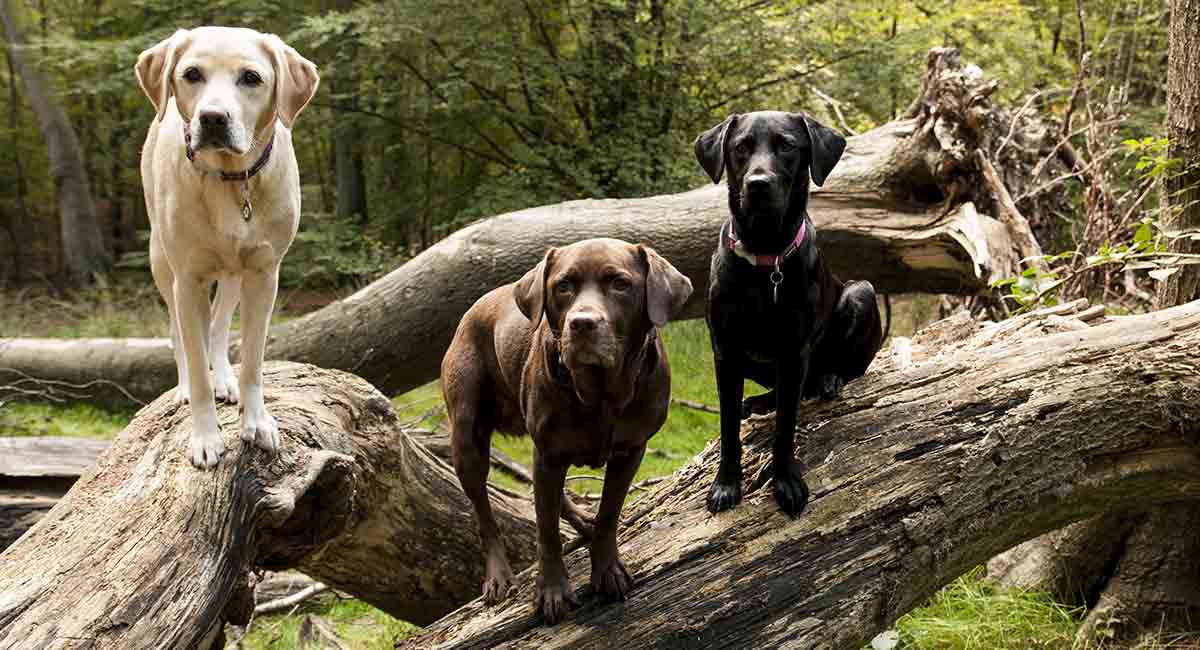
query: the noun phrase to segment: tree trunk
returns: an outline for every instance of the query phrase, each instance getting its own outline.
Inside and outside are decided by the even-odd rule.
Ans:
[[[1098,635],[1128,641],[1141,637],[1193,631],[1200,616],[1200,507],[1179,503],[1138,513],[1122,513],[1100,517],[1025,543],[992,560],[988,570],[1006,583],[1046,590],[1090,609],[1079,632],[1079,641],[1085,645]],[[1200,63],[1200,0],[1176,0],[1172,1],[1168,75],[1168,157],[1184,161],[1183,169],[1164,178],[1167,209],[1162,224],[1167,231],[1200,231],[1200,111],[1200,82],[1195,73]],[[1200,267],[1184,266],[1159,284],[1156,301],[1161,309],[1200,298]],[[1186,237],[1171,241],[1170,252],[1200,253],[1199,242]]]
[[[336,74],[331,77],[331,90],[340,113],[334,123],[334,162],[338,216],[343,219],[354,220],[365,224],[368,220],[362,135],[363,131],[357,121],[358,97],[359,93],[354,54],[355,46],[353,38],[348,38],[338,45]],[[353,10],[354,0],[334,0],[331,9],[345,13]]]
[[[823,188],[813,190],[810,207],[824,254],[840,277],[870,280],[879,291],[975,294],[986,291],[989,281],[1015,274],[1021,256],[1002,223],[986,214],[999,214],[998,199],[980,172],[976,150],[983,151],[1013,195],[1061,174],[1066,167],[1056,158],[1038,165],[1057,143],[1052,130],[1026,113],[1015,118],[987,100],[997,86],[962,65],[954,49],[938,48],[930,53],[920,95],[905,118],[849,139],[848,149]],[[624,200],[584,200],[528,209],[485,220],[459,231],[347,299],[271,330],[267,357],[347,370],[365,378],[386,394],[400,393],[435,379],[444,352],[463,313],[479,297],[496,286],[516,280],[541,258],[546,248],[602,235],[649,243],[700,287],[707,286],[710,257],[721,225],[728,217],[725,186],[709,186],[681,194]],[[72,342],[0,339],[0,365],[37,377],[89,385],[92,401],[150,400],[175,383],[174,363],[165,340],[76,340]],[[1065,192],[1042,192],[1016,206],[1029,219],[1059,211]],[[704,291],[697,291],[684,317],[700,316]]]
[[[236,407],[220,407],[230,453],[215,473],[194,470],[182,454],[190,424],[186,410],[163,398],[143,410],[53,511],[0,558],[0,648],[7,650],[65,637],[89,638],[93,648],[200,647],[217,635],[221,621],[244,621],[250,571],[292,567],[428,629],[405,648],[546,647],[644,648],[699,644],[714,647],[856,648],[964,570],[1024,539],[1097,514],[1200,498],[1200,456],[1193,424],[1200,416],[1200,374],[1193,351],[1200,345],[1200,302],[1151,314],[1121,318],[1090,328],[1075,319],[1037,313],[981,329],[962,316],[938,324],[912,340],[913,365],[885,356],[836,403],[808,402],[802,407],[800,453],[814,497],[806,513],[794,521],[779,513],[767,489],[749,493],[739,509],[714,517],[703,501],[719,456],[715,443],[628,508],[620,546],[638,586],[624,605],[601,604],[586,584],[586,550],[568,555],[572,584],[578,586],[584,605],[558,628],[539,627],[531,611],[529,570],[508,602],[487,609],[478,600],[431,624],[478,595],[483,561],[468,506],[451,470],[401,429],[387,400],[359,378],[289,362],[268,365],[266,388],[284,439],[280,458],[270,459],[236,441]],[[514,561],[527,567],[535,553],[530,500],[491,491]],[[752,417],[743,426],[745,475],[751,479],[768,464],[773,417]]]
[[[18,438],[0,438],[0,552],[14,542],[62,497],[81,474],[91,467],[100,451],[107,447],[108,442],[83,439],[46,437],[22,437]]]
[[[63,107],[56,101],[51,84],[37,64],[29,60],[26,50],[26,41],[18,23],[21,9],[17,0],[0,0],[0,19],[4,24],[11,58],[22,80],[28,102],[37,118],[48,149],[48,156],[54,177],[61,232],[64,271],[69,281],[76,284],[89,282],[93,274],[107,271],[112,265],[112,255],[105,247],[95,215],[89,181],[79,140]]]

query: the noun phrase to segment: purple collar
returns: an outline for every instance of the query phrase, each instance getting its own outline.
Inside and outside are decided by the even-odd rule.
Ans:
[[[801,221],[801,224],[794,239],[780,255],[757,255],[748,251],[742,242],[737,237],[733,220],[730,220],[726,245],[729,250],[739,257],[747,260],[757,267],[773,269],[778,269],[791,254],[797,251],[807,236],[806,219]]]
[[[250,168],[237,172],[219,171],[222,181],[247,181],[254,176],[268,163],[273,150],[274,136],[263,150],[260,156]],[[187,159],[195,163],[196,152],[192,146],[192,137],[189,125],[184,123],[183,128]]]

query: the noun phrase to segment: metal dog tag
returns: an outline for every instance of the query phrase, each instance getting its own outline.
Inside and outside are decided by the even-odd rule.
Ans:
[[[252,211],[251,194],[248,180],[243,183],[242,190],[243,197],[242,216],[243,220],[247,222],[251,219]]]
[[[771,274],[769,279],[773,285],[773,300],[776,305],[778,302],[779,288],[783,281],[784,277],[777,263],[775,269]]]

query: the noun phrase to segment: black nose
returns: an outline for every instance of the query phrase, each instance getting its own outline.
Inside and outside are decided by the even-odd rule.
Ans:
[[[749,193],[760,193],[769,190],[771,183],[771,177],[766,174],[752,174],[746,178],[746,188]]]
[[[227,127],[229,122],[227,113],[219,111],[202,111],[199,115],[199,119],[200,123],[203,128],[222,128]]]
[[[568,324],[572,332],[576,332],[581,333],[593,331],[596,329],[601,319],[597,314],[585,313],[587,314],[576,314],[571,316],[568,320]]]

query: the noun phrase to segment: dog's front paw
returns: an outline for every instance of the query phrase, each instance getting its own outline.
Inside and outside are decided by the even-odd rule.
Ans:
[[[240,436],[243,442],[254,445],[263,450],[272,454],[276,453],[279,447],[279,436],[277,423],[273,416],[269,413],[263,404],[245,404],[242,416]]]
[[[591,584],[594,589],[610,601],[623,601],[632,590],[633,586],[633,580],[626,568],[618,557],[614,557],[611,561],[603,562],[599,565],[593,565],[591,576]]]
[[[731,509],[738,505],[742,501],[741,483],[740,479],[727,482],[717,479],[711,486],[707,499],[708,510],[714,514]]]
[[[543,578],[539,573],[535,595],[535,606],[542,615],[547,625],[555,625],[566,617],[571,608],[578,607],[579,602],[565,577],[557,581],[551,581],[551,584],[544,584]]]
[[[190,400],[190,390],[187,384],[179,384],[173,391],[171,399],[171,403],[176,406],[180,406],[188,404]]]
[[[507,598],[513,585],[514,577],[513,572],[506,562],[501,565],[494,565],[489,561],[482,589],[484,602],[489,605],[495,605]]]
[[[218,366],[214,367],[213,374],[213,387],[215,400],[219,402],[224,402],[230,404],[236,404],[239,400],[239,388],[237,379],[232,369],[228,364]]]
[[[204,432],[199,429],[194,429],[190,437],[188,454],[192,464],[197,468],[204,469],[218,465],[225,450],[224,443],[218,428],[213,428]]]
[[[798,469],[790,464],[781,471],[776,469],[773,480],[775,498],[780,508],[791,517],[798,517],[806,507],[809,497],[809,490]]]

